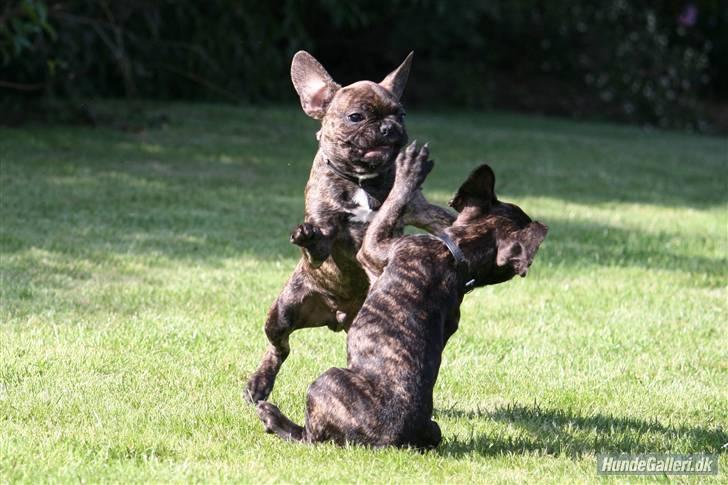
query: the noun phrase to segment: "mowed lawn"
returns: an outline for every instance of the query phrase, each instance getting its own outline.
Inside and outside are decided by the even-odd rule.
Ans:
[[[262,327],[266,313],[300,254],[288,241],[288,233],[303,217],[303,190],[315,149],[316,124],[293,105],[285,108],[245,108],[216,105],[149,104],[148,117],[164,114],[170,122],[134,132],[110,128],[34,125],[0,131],[0,482],[198,481],[287,482],[501,482],[595,480],[595,455],[600,452],[720,452],[724,469],[728,438],[728,147],[727,139],[504,114],[411,112],[408,119],[411,140],[430,141],[436,165],[424,187],[428,198],[443,205],[473,167],[486,160],[496,169],[498,194],[551,227],[528,277],[466,295],[459,329],[446,349],[435,393],[435,417],[442,427],[444,442],[435,452],[295,445],[265,434],[251,406],[241,398],[247,375],[253,371],[267,344]],[[302,423],[306,386],[330,366],[345,366],[345,335],[322,328],[298,331],[271,398],[291,418]],[[113,112],[123,106],[105,102],[102,108]]]

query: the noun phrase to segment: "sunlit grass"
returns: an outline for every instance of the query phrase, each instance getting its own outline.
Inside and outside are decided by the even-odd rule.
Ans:
[[[297,110],[175,104],[149,106],[170,116],[169,126],[137,133],[79,127],[33,126],[0,132],[0,481],[288,481],[505,482],[595,480],[595,454],[602,451],[724,452],[728,437],[728,339],[725,326],[728,313],[728,142],[720,139],[510,115],[463,113],[411,113],[410,137],[430,141],[437,166],[424,187],[428,196],[443,205],[474,165],[488,160],[496,170],[499,197],[516,203],[552,228],[528,277],[467,295],[459,331],[447,347],[435,396],[436,418],[442,426],[445,441],[436,452],[295,446],[265,435],[252,409],[242,401],[242,386],[266,346],[262,326],[266,311],[295,264],[298,253],[287,241],[287,233],[302,217],[303,190],[315,149],[315,124]],[[291,417],[302,422],[305,387],[328,367],[345,364],[345,335],[319,329],[296,332],[291,353],[271,398]]]

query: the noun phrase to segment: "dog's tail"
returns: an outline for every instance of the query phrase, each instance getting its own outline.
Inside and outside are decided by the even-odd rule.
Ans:
[[[293,422],[283,414],[278,407],[273,404],[266,401],[260,401],[257,405],[257,413],[265,428],[266,432],[275,434],[282,439],[290,441],[305,441],[306,435],[305,429]]]

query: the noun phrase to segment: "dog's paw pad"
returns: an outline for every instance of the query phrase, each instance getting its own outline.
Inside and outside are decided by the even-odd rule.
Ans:
[[[297,226],[291,234],[290,238],[290,242],[299,246],[304,247],[310,246],[312,244],[320,237],[320,231],[315,226],[305,223]]]

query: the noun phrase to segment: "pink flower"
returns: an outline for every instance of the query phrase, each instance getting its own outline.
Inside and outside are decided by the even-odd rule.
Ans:
[[[686,5],[677,19],[679,24],[684,27],[691,27],[695,25],[697,21],[698,15],[698,9],[695,4],[690,3]]]

